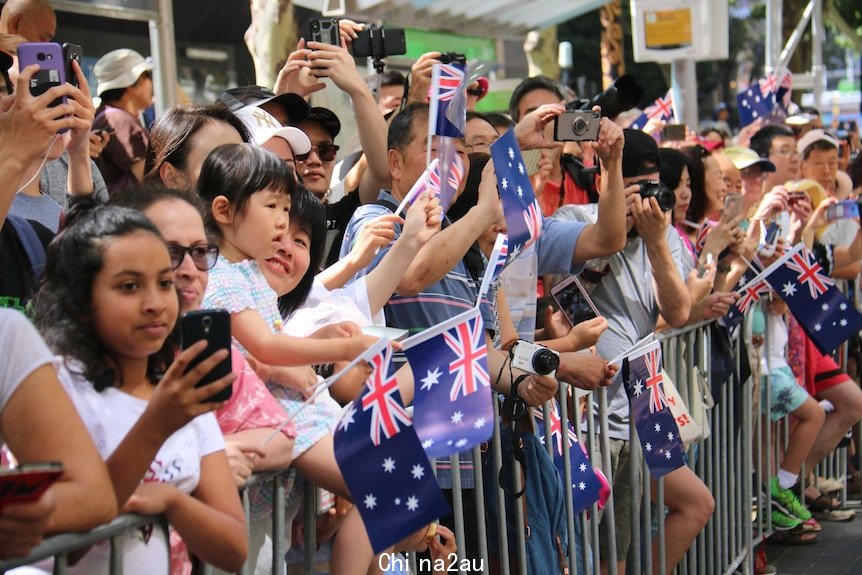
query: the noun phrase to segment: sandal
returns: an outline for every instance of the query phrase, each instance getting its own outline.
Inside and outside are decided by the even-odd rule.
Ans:
[[[812,517],[812,518],[802,523],[803,529],[809,532],[815,532],[813,533],[821,532],[823,528],[821,525],[816,519]]]
[[[805,498],[806,506],[813,512],[821,512],[837,510],[839,509],[839,503],[836,499],[820,493],[815,497],[811,497],[806,492]]]
[[[817,536],[815,532],[805,531],[802,527],[798,527],[788,531],[777,531],[770,536],[768,540],[771,544],[790,545],[808,545],[817,543]]]
[[[843,522],[849,522],[854,520],[856,515],[854,510],[850,510],[834,509],[835,510],[812,511],[813,515],[820,521]]]

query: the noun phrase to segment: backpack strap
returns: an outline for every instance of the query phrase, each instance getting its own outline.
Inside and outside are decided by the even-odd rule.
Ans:
[[[44,247],[33,227],[26,219],[8,213],[7,220],[13,227],[30,264],[31,268],[31,273],[35,282],[38,282],[44,269],[46,261],[46,255]]]

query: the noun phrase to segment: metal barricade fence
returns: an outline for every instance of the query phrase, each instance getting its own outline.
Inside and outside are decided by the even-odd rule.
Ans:
[[[773,532],[769,480],[775,474],[774,451],[787,440],[787,422],[778,425],[778,436],[765,414],[770,408],[768,372],[759,382],[759,357],[752,357],[752,376],[741,382],[739,363],[742,353],[748,353],[739,328],[731,340],[735,369],[728,382],[718,386],[712,380],[712,337],[710,323],[661,333],[664,368],[708,436],[693,443],[687,451],[687,465],[708,487],[715,501],[715,511],[675,570],[682,575],[753,573],[754,548]],[[455,456],[451,457],[454,524],[459,557],[470,559],[467,573],[527,574],[525,559],[527,543],[523,528],[507,534],[505,513],[498,512],[496,524],[486,524],[485,502],[493,498],[499,511],[505,509],[506,494],[498,487],[486,494],[483,478],[482,457],[490,458],[491,470],[497,475],[504,464],[512,465],[516,491],[520,488],[518,462],[502,460],[498,406],[494,402],[496,426],[486,454],[478,447],[473,450],[475,489],[461,489],[460,460]],[[627,573],[654,573],[651,541],[656,540],[658,572],[666,572],[665,541],[665,493],[663,480],[656,481],[656,501],[650,501],[650,477],[632,424],[630,442],[633,463],[631,467],[630,518],[631,540],[627,565]],[[597,506],[575,516],[571,489],[564,489],[568,548],[568,574],[599,575],[602,561],[611,575],[617,574],[616,560],[604,561],[600,542],[606,540],[608,556],[616,558],[615,539],[616,516],[614,490],[602,512],[608,527],[600,533]],[[56,573],[63,573],[69,553],[162,519],[127,515],[85,534],[65,534],[47,539],[24,559],[0,562],[0,572],[53,556],[58,557]],[[281,473],[255,474],[241,492],[247,523],[250,519],[248,486],[273,481],[272,550],[271,573],[285,573],[285,551],[290,534],[285,524],[285,485]],[[585,431],[575,427],[589,454],[596,453],[599,441],[605,477],[613,484],[609,454],[607,392],[603,387],[596,392],[598,431],[593,417],[585,417]],[[304,529],[304,573],[315,574],[315,529]],[[822,470],[825,476],[841,476],[847,471],[843,452],[828,458]],[[310,526],[316,519],[316,489],[306,489],[304,521]],[[567,388],[561,384],[558,397],[562,422],[568,419]],[[258,546],[254,546],[242,574],[252,574]],[[122,574],[122,561],[112,553],[110,574]],[[564,485],[571,485],[568,452],[564,450]],[[524,525],[523,508],[514,504],[517,525]],[[494,531],[499,548],[489,552],[488,536]],[[465,517],[465,498],[472,498],[474,513]],[[467,539],[475,529],[476,549],[467,549]],[[407,554],[414,573],[419,565],[414,554]],[[550,436],[550,419],[545,419],[546,435]],[[202,573],[213,573],[212,567],[203,566]],[[711,390],[718,390],[720,397],[711,397]],[[517,557],[513,567],[506,558]],[[545,442],[550,455],[552,441]]]

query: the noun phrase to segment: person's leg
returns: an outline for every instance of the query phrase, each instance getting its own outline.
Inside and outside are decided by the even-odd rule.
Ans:
[[[373,565],[377,565],[370,541],[357,508],[353,507],[347,514],[342,525],[336,533],[333,542],[331,565],[333,575],[365,575]]]
[[[352,500],[340,470],[335,460],[333,438],[332,434],[327,434],[307,449],[299,456],[295,458],[292,465],[309,481],[348,500]]]
[[[827,455],[834,449],[852,426],[862,418],[862,391],[857,383],[848,379],[838,384],[818,392],[816,396],[818,400],[826,399],[832,403],[834,410],[826,415],[824,423],[808,456],[805,461],[806,469],[812,469]]]
[[[696,537],[707,523],[714,510],[715,503],[711,494],[702,481],[688,467],[684,466],[664,476],[665,506],[669,509],[665,519],[665,556],[667,573],[672,573],[687,551]],[[658,573],[658,541],[656,537],[653,541],[653,571]],[[653,499],[655,497],[655,482],[652,482]]]
[[[615,559],[617,563],[617,574],[622,575],[626,573],[626,563],[625,559],[630,541],[630,508],[632,504],[630,492],[628,442],[623,440],[610,439],[610,467],[600,466],[606,474],[611,473],[609,479],[612,483],[612,493],[614,509],[614,516],[601,511],[600,524],[600,563],[602,575],[607,575],[609,571],[608,561]],[[609,533],[609,526],[613,522],[615,532],[616,558],[610,558]],[[593,462],[602,462],[599,446],[601,439],[597,435],[593,452]]]
[[[811,451],[824,424],[826,415],[819,403],[809,396],[801,405],[790,413],[797,419],[797,423],[790,435],[788,445],[781,462],[779,472],[784,471],[794,475],[798,478],[803,463]],[[796,481],[789,485],[782,484],[782,488],[790,488]]]

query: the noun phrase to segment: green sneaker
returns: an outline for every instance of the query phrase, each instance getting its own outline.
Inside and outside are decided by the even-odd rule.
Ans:
[[[773,505],[785,514],[793,517],[802,522],[808,521],[812,516],[810,512],[799,500],[794,492],[790,489],[785,489],[781,488],[777,477],[773,477],[770,484]]]
[[[773,509],[771,515],[773,528],[777,531],[789,531],[799,527],[802,523],[794,517],[793,517],[782,512],[777,509]]]

